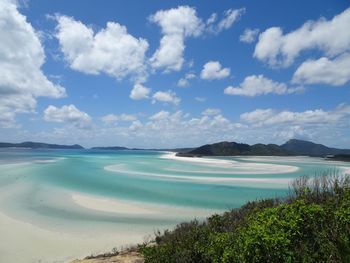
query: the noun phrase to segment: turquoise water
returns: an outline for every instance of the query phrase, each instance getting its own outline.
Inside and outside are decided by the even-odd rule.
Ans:
[[[215,212],[219,212],[232,208],[238,207],[248,201],[264,198],[282,196],[288,193],[289,181],[303,175],[312,175],[335,169],[343,172],[350,167],[348,163],[325,161],[319,158],[299,157],[240,157],[212,158],[207,162],[197,162],[190,158],[172,159],[168,153],[145,151],[103,151],[81,150],[42,150],[6,149],[0,151],[0,212],[14,219],[32,224],[41,228],[62,233],[90,233],[104,231],[109,233],[120,229],[152,234],[154,230],[171,227],[177,223],[197,217],[202,218]],[[134,214],[127,211],[110,211],[99,204],[83,204],[75,202],[73,196],[77,195],[95,198],[103,198],[103,200],[115,200],[157,210],[159,212]],[[111,203],[112,208],[118,210],[118,204]]]
[[[164,153],[143,151],[100,151],[78,150],[24,150],[12,149],[0,151],[0,187],[5,189],[8,185],[27,184],[33,190],[28,194],[33,195],[39,188],[52,187],[78,192],[115,198],[169,205],[173,205],[215,209],[220,210],[239,206],[249,200],[284,195],[288,189],[288,184],[272,185],[266,184],[262,185],[253,181],[248,183],[232,182],[206,182],[205,177],[236,178],[267,178],[271,179],[290,178],[295,178],[299,176],[319,174],[325,171],[347,166],[349,164],[343,163],[327,162],[317,158],[282,158],[272,157],[253,159],[255,158],[219,158],[244,163],[261,163],[294,166],[300,168],[296,172],[267,174],[248,171],[243,174],[233,167],[218,166],[161,158]],[[203,180],[180,180],[189,176],[203,178]],[[113,164],[113,171],[103,169]],[[27,198],[29,202],[33,198]]]

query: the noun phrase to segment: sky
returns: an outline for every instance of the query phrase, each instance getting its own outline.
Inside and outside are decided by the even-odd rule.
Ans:
[[[10,142],[33,141],[66,144],[80,144],[86,147],[99,146],[121,146],[147,148],[191,147],[225,140],[248,143],[272,143],[281,144],[292,138],[309,140],[335,147],[350,148],[350,6],[347,0],[274,1],[139,1],[55,0],[49,1],[27,0],[0,0],[0,141]]]

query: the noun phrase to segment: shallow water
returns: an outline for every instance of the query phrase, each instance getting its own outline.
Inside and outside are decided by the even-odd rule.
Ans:
[[[44,262],[61,261],[89,254],[95,245],[97,250],[109,249],[113,246],[142,241],[142,237],[159,229],[171,227],[178,223],[195,217],[202,218],[213,213],[222,211],[239,206],[250,200],[285,195],[288,191],[288,185],[291,180],[303,175],[312,175],[335,169],[342,171],[350,169],[350,165],[346,163],[325,161],[319,158],[301,157],[232,157],[204,159],[175,158],[168,153],[140,151],[52,150],[2,149],[0,153],[0,212],[4,217],[2,221],[9,224],[9,229],[0,228],[0,239],[15,237],[21,239],[20,245],[24,247],[21,253],[16,252],[16,262],[34,262],[40,260]],[[44,252],[36,248],[49,237],[51,243],[45,246],[55,246],[55,241],[60,239],[64,235],[69,235],[68,239],[79,238],[81,244],[80,249],[63,242],[60,256],[48,249]],[[11,223],[25,223],[27,227],[38,228],[49,232],[38,237],[35,246],[29,238],[33,229],[20,233],[15,229],[11,229]],[[0,251],[8,251],[0,256],[0,261],[14,257],[10,244],[4,240],[0,240]]]

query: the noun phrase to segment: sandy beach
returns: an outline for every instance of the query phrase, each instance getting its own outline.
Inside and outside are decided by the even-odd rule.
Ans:
[[[161,218],[176,218],[178,215],[178,213],[191,217],[205,217],[213,213],[221,211],[210,209],[200,209],[176,206],[156,204],[152,203],[129,201],[131,200],[121,200],[113,198],[103,198],[96,196],[79,193],[72,193],[71,195],[73,203],[77,205],[91,210],[103,212],[112,213],[131,216],[135,217],[142,216],[149,216]]]
[[[92,236],[89,238],[69,234],[50,231],[38,227],[9,217],[0,212],[1,254],[1,262],[31,263],[38,262],[69,262],[74,259],[81,258],[91,254],[95,254],[109,251],[114,247],[142,242],[145,233],[136,234],[128,232],[123,233],[122,231],[114,234],[97,236]]]
[[[236,169],[230,173],[241,174],[250,174],[255,173],[264,174],[279,173],[277,174],[286,173],[290,173],[298,171],[299,168],[295,166],[274,164],[254,163],[247,163],[239,162],[232,160],[222,160],[213,158],[197,157],[182,157],[176,156],[176,153],[167,153],[163,155],[162,154],[161,158],[182,161],[197,163],[205,165],[217,167],[222,168],[232,168]]]

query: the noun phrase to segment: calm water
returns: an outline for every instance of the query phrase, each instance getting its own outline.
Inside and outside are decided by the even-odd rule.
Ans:
[[[8,149],[0,151],[0,212],[11,218],[34,225],[46,230],[79,235],[83,233],[87,236],[102,232],[110,233],[114,231],[123,230],[152,234],[154,230],[172,226],[176,223],[196,217],[203,218],[207,215],[242,205],[249,200],[286,195],[288,189],[288,182],[294,178],[304,175],[312,175],[335,169],[342,171],[350,169],[350,165],[342,162],[329,162],[318,158],[298,157],[252,157],[218,158],[206,163],[165,158],[167,153],[142,151],[103,151],[81,150],[41,150]],[[74,195],[85,196],[101,200],[115,200],[134,205],[155,208],[158,212],[133,214],[126,211],[109,211],[100,203],[95,204],[89,198],[85,206],[73,200]],[[114,209],[118,210],[117,203],[107,203]]]

